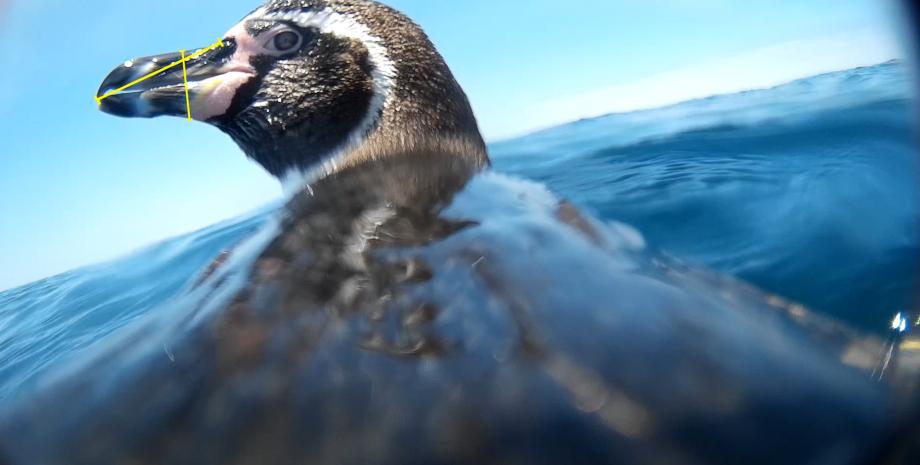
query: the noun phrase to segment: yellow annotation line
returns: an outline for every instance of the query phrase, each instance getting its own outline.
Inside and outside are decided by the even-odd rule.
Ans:
[[[197,57],[211,50],[225,46],[220,38],[215,43],[208,47],[200,50],[192,55],[182,57],[182,59],[165,66],[131,82],[123,86],[105,93],[104,95],[94,97],[97,103],[100,104],[102,100],[118,93],[166,71],[167,70],[179,65],[183,65],[188,61]],[[188,90],[186,80],[186,93]]]
[[[187,73],[185,61],[185,50],[181,50],[180,53],[182,57],[183,80],[184,86],[185,96],[187,111],[188,121],[192,121],[190,106],[189,91],[188,86]]]

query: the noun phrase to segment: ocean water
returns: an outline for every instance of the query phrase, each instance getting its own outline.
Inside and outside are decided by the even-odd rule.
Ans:
[[[709,98],[659,109],[611,115],[561,126],[517,139],[492,144],[490,150],[496,171],[538,182],[602,220],[626,224],[638,231],[651,249],[690,264],[737,277],[867,333],[883,333],[895,312],[914,309],[920,251],[920,177],[913,133],[913,95],[906,68],[897,62],[810,78],[776,88]],[[215,257],[266,226],[278,204],[254,213],[154,245],[124,259],[74,271],[0,294],[0,407],[39,389],[48,378],[75,366],[142,317],[170,310],[191,289]]]

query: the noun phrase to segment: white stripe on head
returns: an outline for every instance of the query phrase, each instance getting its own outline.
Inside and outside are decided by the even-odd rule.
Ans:
[[[360,123],[349,135],[346,141],[318,166],[305,171],[301,169],[290,169],[282,178],[282,186],[286,193],[293,194],[304,188],[304,186],[336,171],[338,162],[351,150],[360,145],[369,132],[373,130],[390,100],[397,76],[397,71],[382,40],[373,34],[367,26],[348,16],[337,12],[328,7],[318,11],[307,10],[295,12],[266,14],[262,9],[258,10],[244,20],[258,19],[290,21],[304,28],[316,28],[320,33],[357,40],[366,48],[372,69],[373,95],[367,113]]]

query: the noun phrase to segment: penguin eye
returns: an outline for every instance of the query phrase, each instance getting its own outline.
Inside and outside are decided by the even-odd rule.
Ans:
[[[289,29],[286,29],[274,35],[271,41],[271,47],[274,51],[281,52],[289,52],[299,48],[302,39],[299,33]]]

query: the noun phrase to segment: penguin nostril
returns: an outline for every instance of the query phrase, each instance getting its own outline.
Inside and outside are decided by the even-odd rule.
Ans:
[[[230,59],[236,51],[237,43],[233,37],[221,39],[222,46],[208,51],[200,56],[199,59],[209,63],[216,63],[226,61]]]
[[[223,40],[224,46],[218,50],[222,56],[231,56],[235,52],[237,47],[237,43],[235,39],[231,37]]]

